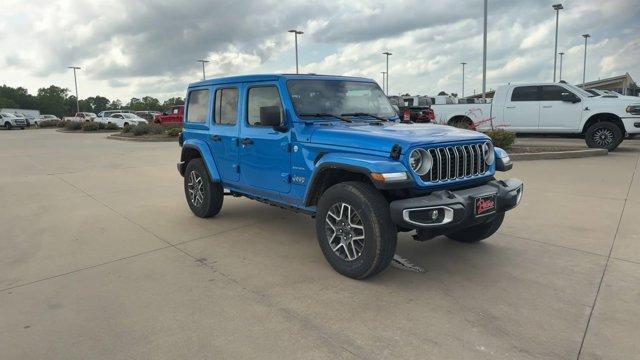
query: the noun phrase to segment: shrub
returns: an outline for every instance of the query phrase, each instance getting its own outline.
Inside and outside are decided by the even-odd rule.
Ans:
[[[94,122],[98,124],[98,129],[101,130],[105,129],[105,125],[107,124],[100,122]]]
[[[491,137],[492,141],[494,145],[501,148],[506,149],[513,145],[516,139],[515,133],[502,129],[495,129],[486,132],[485,134]]]
[[[64,126],[65,129],[70,130],[81,130],[82,128],[82,123],[77,121],[67,121]]]
[[[149,134],[151,130],[151,127],[147,124],[140,124],[131,127],[131,131],[135,136],[139,136],[147,134]]]
[[[98,122],[86,122],[82,123],[82,130],[85,131],[95,131],[99,130],[100,126],[99,127],[100,123]]]
[[[60,121],[55,119],[53,120],[43,120],[38,122],[38,127],[44,128],[51,127],[55,127],[59,126]]]
[[[182,129],[177,127],[171,127],[167,129],[166,128],[165,134],[168,136],[173,137],[177,137],[181,133]]]
[[[117,124],[113,123],[108,123],[103,127],[107,130],[118,130],[119,128]]]
[[[57,127],[59,127],[64,128],[66,125],[66,121],[62,120],[60,120],[57,125]]]
[[[162,125],[158,124],[150,124],[149,127],[149,133],[158,135],[160,134],[164,134],[165,130],[165,129]]]

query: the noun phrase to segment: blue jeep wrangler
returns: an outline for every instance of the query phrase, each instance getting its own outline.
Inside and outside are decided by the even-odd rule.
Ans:
[[[498,231],[506,212],[519,204],[523,191],[523,183],[517,179],[495,180],[495,171],[508,171],[512,165],[505,151],[494,147],[488,137],[481,133],[442,125],[401,123],[385,95],[373,80],[354,77],[307,75],[251,75],[206,80],[189,85],[183,131],[179,139],[182,151],[178,170],[183,177],[186,200],[193,213],[202,218],[215,216],[220,212],[225,195],[243,196],[315,217],[317,238],[323,254],[334,269],[345,276],[360,279],[374,275],[387,267],[395,253],[398,232],[415,231],[414,239],[422,241],[441,234],[462,242],[478,242]]]

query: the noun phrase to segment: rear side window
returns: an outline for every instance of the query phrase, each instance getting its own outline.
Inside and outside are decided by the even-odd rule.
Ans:
[[[202,90],[195,90],[190,92],[188,102],[187,114],[186,118],[188,122],[197,123],[205,123],[208,115],[209,89],[204,89]]]
[[[566,93],[570,92],[562,87],[554,85],[545,85],[547,86],[542,86],[542,101],[562,101],[562,97],[561,95],[562,93]]]
[[[235,125],[237,118],[238,94],[238,88],[225,88],[216,90],[215,97],[215,123],[223,125]]]
[[[272,114],[278,112],[280,119],[280,124],[282,124],[283,115],[281,102],[278,90],[275,86],[265,86],[259,87],[250,88],[248,94],[248,105],[247,109],[248,111],[247,120],[249,125],[254,126],[268,126],[261,122],[261,119]]]
[[[514,88],[511,98],[511,101],[537,101],[538,99],[537,93],[538,93],[538,86],[523,86]]]

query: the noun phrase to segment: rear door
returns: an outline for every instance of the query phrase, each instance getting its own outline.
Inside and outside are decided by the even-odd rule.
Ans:
[[[526,132],[533,132],[537,131],[540,117],[539,86],[514,86],[505,100],[503,107],[503,114],[504,122],[508,129],[515,131]]]
[[[239,146],[238,142],[239,126],[238,116],[239,98],[239,87],[232,85],[225,85],[215,88],[213,102],[214,100],[213,114],[208,142],[210,148],[213,154],[223,179],[228,182],[236,182],[240,179],[239,168]]]
[[[562,101],[562,94],[571,92],[560,85],[543,85],[541,88],[540,114],[539,129],[547,131],[568,132],[578,130],[582,112],[582,106],[580,102],[571,103],[573,102]]]

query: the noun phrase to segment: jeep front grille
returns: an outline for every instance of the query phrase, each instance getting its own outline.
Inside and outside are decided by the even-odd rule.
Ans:
[[[432,156],[433,164],[432,169],[420,178],[426,182],[442,182],[455,180],[482,175],[488,170],[482,149],[483,144],[469,144],[471,145],[452,146],[427,149],[428,153]]]

